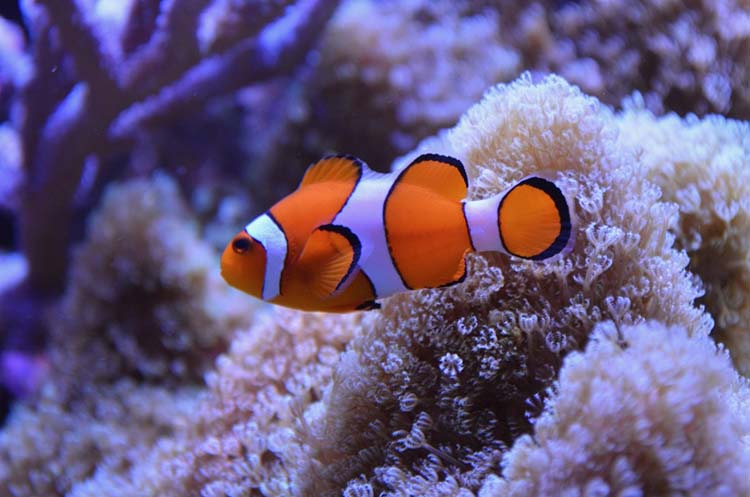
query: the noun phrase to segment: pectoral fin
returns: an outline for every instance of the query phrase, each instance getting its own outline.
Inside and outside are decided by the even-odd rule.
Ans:
[[[316,228],[310,236],[299,258],[299,264],[306,271],[308,283],[313,294],[322,299],[328,298],[344,290],[351,281],[353,272],[357,265],[360,255],[361,245],[357,237],[347,228],[343,226],[327,224]]]

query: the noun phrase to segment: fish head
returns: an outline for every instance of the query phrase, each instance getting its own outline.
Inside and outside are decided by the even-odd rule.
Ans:
[[[267,255],[264,246],[243,230],[236,235],[228,244],[222,255],[221,262],[221,273],[223,278],[232,286],[258,298],[262,298],[263,287],[266,268]]]

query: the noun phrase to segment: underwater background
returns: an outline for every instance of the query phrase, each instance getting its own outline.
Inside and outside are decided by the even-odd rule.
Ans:
[[[750,0],[539,0],[22,0],[1,3],[0,36],[0,496],[480,496],[750,496]],[[273,307],[229,287],[220,276],[219,252],[246,223],[296,188],[307,166],[327,153],[353,153],[378,171],[398,170],[426,151],[459,158],[467,168],[470,199],[487,198],[537,170],[554,173],[575,195],[575,245],[571,253],[541,264],[490,253],[469,255],[467,279],[454,287],[405,292],[385,300],[381,310],[343,314],[310,313]]]

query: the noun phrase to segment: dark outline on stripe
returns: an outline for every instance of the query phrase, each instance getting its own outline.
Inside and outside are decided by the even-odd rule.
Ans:
[[[256,242],[260,245],[264,252],[266,256],[266,265],[268,262],[268,251],[264,244],[259,240],[256,239],[251,236],[245,227],[243,230],[247,235],[250,239]],[[263,300],[263,295],[265,288],[265,267],[264,272],[261,289],[261,294],[260,299]],[[281,290],[281,287],[278,288]]]
[[[466,262],[466,256],[465,254],[461,257],[463,257],[464,269],[463,273],[460,277],[453,281],[441,285],[440,284],[438,288],[444,288],[452,286],[458,284],[462,282],[466,279],[468,271],[468,265]]]
[[[355,310],[364,310],[368,311],[381,309],[382,305],[375,300],[378,298],[376,290],[370,278],[364,270],[360,269],[361,274],[363,275],[367,282],[371,290],[372,296],[373,294],[373,299],[364,301],[355,307]]]
[[[279,276],[279,295],[283,295],[283,283],[285,272],[288,266],[288,260],[290,255],[289,244],[289,240],[287,235],[285,231],[282,226],[269,209],[265,213],[279,229],[283,235],[285,240],[286,248],[286,252],[284,262],[284,266]],[[267,259],[268,257],[268,252],[266,249]],[[264,280],[265,283],[265,277]]]
[[[461,202],[461,205],[462,213],[467,230],[468,239],[470,243],[470,245],[472,252],[476,252],[476,249],[473,243],[473,241],[467,215],[466,214],[466,202],[465,200]]]
[[[382,305],[374,300],[368,300],[370,301],[365,301],[360,304],[356,306],[354,310],[361,311],[368,311],[377,310],[381,309]]]
[[[358,263],[361,255],[361,243],[358,237],[348,228],[342,225],[326,224],[318,227],[317,230],[332,232],[339,234],[346,238],[353,250],[353,258],[347,271],[337,285],[334,291],[335,292],[339,290],[341,286],[351,275]]]
[[[360,269],[361,274],[363,275],[370,288],[373,298],[369,300],[364,301],[356,306],[354,310],[364,310],[368,311],[381,309],[382,305],[375,301],[378,297],[376,290],[370,278],[364,270]]]
[[[391,195],[394,189],[401,179],[401,178],[410,166],[406,167],[393,182],[384,198],[382,210],[381,221],[386,239],[386,243],[393,266],[402,282],[403,285],[406,289],[413,290],[406,282],[396,262],[390,240],[389,231],[385,218],[386,209]]]
[[[520,258],[537,261],[547,259],[556,255],[564,249],[570,239],[571,231],[572,227],[569,207],[566,199],[563,193],[560,189],[554,182],[538,176],[532,176],[521,181],[514,186],[506,193],[498,204],[497,215],[497,224],[501,243],[506,252]],[[542,191],[552,198],[556,208],[560,217],[560,232],[556,238],[549,246],[549,247],[540,253],[529,257],[522,256],[509,251],[503,238],[500,217],[500,211],[508,195],[514,190],[521,185],[528,185]]]
[[[373,283],[369,276],[363,269],[360,269],[360,270],[362,274],[365,278],[370,288],[371,292],[373,296],[373,301],[377,300],[378,299],[378,295]]]

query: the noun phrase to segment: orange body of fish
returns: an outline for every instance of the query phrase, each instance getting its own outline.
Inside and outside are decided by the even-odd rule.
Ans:
[[[458,159],[427,153],[419,157],[403,170],[392,174],[375,173],[359,160],[347,155],[328,156],[309,167],[298,189],[251,222],[233,238],[224,251],[221,262],[222,275],[229,284],[254,296],[273,303],[298,309],[337,312],[379,308],[378,300],[402,291],[451,285],[461,281],[466,275],[465,255],[472,251],[499,251],[513,256],[535,260],[546,260],[570,248],[573,241],[571,204],[555,182],[540,176],[525,178],[504,192],[483,200],[466,201],[467,179],[463,166]]]

